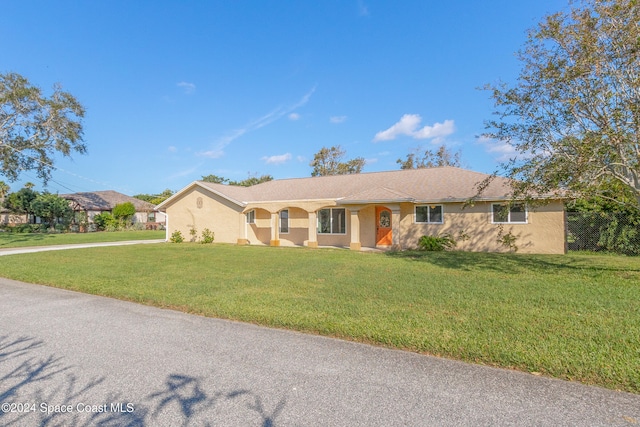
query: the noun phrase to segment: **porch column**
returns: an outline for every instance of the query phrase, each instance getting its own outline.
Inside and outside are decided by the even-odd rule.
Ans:
[[[279,215],[276,211],[275,213],[271,213],[271,235],[270,246],[280,246],[279,233]]]
[[[247,238],[247,231],[246,214],[241,212],[239,215],[239,236],[237,240],[237,244],[240,245],[245,245],[249,244],[249,242]]]
[[[400,206],[390,207],[392,213],[391,217],[392,229],[392,249],[401,249],[400,240],[400,225],[401,215]]]
[[[351,234],[350,249],[352,250],[361,251],[360,232],[359,209],[350,209],[350,220]]]
[[[308,212],[308,241],[307,246],[311,248],[318,248],[317,233],[317,214],[314,210],[314,212]]]

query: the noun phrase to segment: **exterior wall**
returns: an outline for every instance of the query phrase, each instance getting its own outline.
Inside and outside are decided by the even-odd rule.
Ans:
[[[492,224],[491,202],[480,202],[465,208],[462,203],[442,204],[444,224],[416,224],[414,219],[415,205],[411,203],[404,203],[384,205],[397,212],[399,207],[399,223],[394,224],[394,243],[402,249],[416,249],[420,236],[449,234],[458,242],[455,250],[493,252],[506,252],[512,249],[498,242],[500,235],[510,233],[516,237],[515,245],[520,253],[545,253],[560,254],[565,253],[565,216],[563,204],[559,201],[528,210],[527,224]],[[177,230],[181,231],[186,240],[190,239],[190,230],[195,227],[198,237],[204,228],[208,228],[215,233],[215,242],[237,243],[244,218],[243,209],[225,199],[198,187],[193,187],[167,207],[168,217],[168,237]],[[282,202],[262,207],[255,205],[255,224],[245,224],[248,244],[269,245],[272,239],[272,212],[279,212],[283,209],[289,209],[289,233],[278,233],[279,244],[283,246],[305,246],[309,239],[309,212],[315,212],[323,208],[336,207],[335,203],[297,202]],[[375,204],[351,207],[358,210],[360,247],[376,247],[376,225]],[[351,213],[346,207],[346,234],[317,234],[317,246],[349,247],[351,243]]]
[[[294,245],[302,246],[308,240],[309,234],[309,215],[307,211],[297,208],[288,208],[289,214],[289,233],[279,233],[280,243],[283,246],[296,246]]]
[[[26,215],[7,213],[9,212],[3,212],[0,216],[0,224],[13,225],[24,224],[28,222]]]
[[[196,228],[198,238],[206,227],[215,233],[215,242],[236,243],[239,236],[239,219],[242,209],[238,206],[221,197],[210,193],[198,187],[194,187],[165,208],[168,216],[167,237],[176,231],[181,232],[186,241],[191,239],[190,229]]]
[[[265,245],[269,245],[271,233],[270,229],[271,219],[271,213],[263,209],[255,209],[255,224],[246,224],[247,230],[247,237],[249,244]]]
[[[362,247],[376,247],[376,222],[377,220],[375,210],[375,206],[371,205],[364,208],[359,211],[360,229],[360,239]]]
[[[526,224],[492,224],[491,203],[487,202],[464,208],[462,204],[443,204],[444,224],[414,224],[414,205],[402,206],[401,230],[402,230],[401,246],[405,249],[415,248],[420,237],[424,235],[437,235],[449,234],[458,242],[455,249],[464,251],[509,252],[509,248],[498,242],[501,227],[503,235],[509,232],[516,237],[515,245],[520,253],[538,253],[565,254],[565,216],[562,202],[555,202],[529,210]]]

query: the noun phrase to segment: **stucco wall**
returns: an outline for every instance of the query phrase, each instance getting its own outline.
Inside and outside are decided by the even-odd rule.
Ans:
[[[498,242],[499,236],[509,233],[516,237],[515,245],[520,253],[548,253],[561,254],[565,253],[565,229],[564,210],[561,202],[554,202],[529,210],[526,224],[492,224],[491,203],[478,203],[471,207],[463,207],[463,204],[443,204],[444,224],[414,224],[414,209],[412,204],[402,205],[402,216],[401,225],[402,235],[401,244],[403,248],[415,248],[419,238],[423,235],[432,235],[437,236],[449,233],[458,243],[455,249],[466,251],[479,251],[502,252],[509,251],[510,248]]]
[[[191,239],[190,230],[195,229],[199,238],[203,230],[207,228],[215,233],[215,242],[236,243],[239,236],[239,229],[240,225],[239,218],[241,208],[225,199],[198,187],[194,187],[172,202],[166,209],[168,220],[167,233],[169,237],[176,231],[180,231],[187,242]]]

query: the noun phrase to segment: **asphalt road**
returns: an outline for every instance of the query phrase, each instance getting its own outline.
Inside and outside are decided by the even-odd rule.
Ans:
[[[0,425],[31,426],[137,425],[154,426],[554,426],[632,426],[640,423],[640,396],[520,373],[309,335],[208,318],[62,290],[0,279]]]

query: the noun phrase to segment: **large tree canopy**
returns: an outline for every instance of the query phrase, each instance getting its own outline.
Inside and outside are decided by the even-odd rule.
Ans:
[[[329,148],[324,147],[314,155],[314,159],[310,164],[313,168],[311,176],[317,176],[338,175],[360,173],[365,165],[365,158],[359,157],[349,160],[343,162],[342,160],[346,153],[340,146],[333,146]]]
[[[27,170],[35,170],[38,177],[46,183],[54,169],[53,158],[56,152],[69,157],[73,151],[83,154],[87,151],[82,139],[82,125],[81,120],[84,115],[84,108],[72,95],[56,86],[51,97],[45,97],[39,88],[32,86],[26,78],[14,73],[0,74],[0,173],[12,181],[17,180],[21,172]]]
[[[583,0],[573,2],[569,11],[547,16],[529,35],[525,46],[519,54],[522,67],[517,83],[512,88],[505,84],[487,85],[495,102],[497,118],[487,122],[486,136],[509,144],[515,149],[516,157],[502,165],[507,176],[514,179],[514,197],[526,198],[534,194],[561,194],[574,198],[599,196],[612,198],[623,204],[629,200],[640,206],[640,2],[636,0]],[[612,182],[620,183],[626,194],[618,199],[610,190]]]

